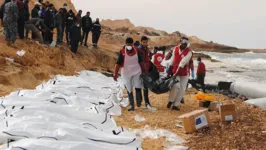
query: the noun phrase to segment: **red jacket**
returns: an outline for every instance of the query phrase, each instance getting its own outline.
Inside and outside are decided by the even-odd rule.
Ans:
[[[204,75],[205,76],[206,75],[206,71],[205,64],[202,62],[201,61],[198,65],[197,71],[197,75]]]
[[[165,68],[161,65],[161,61],[162,62],[164,58],[164,54],[158,53],[157,52],[154,56],[154,64],[159,72],[164,72]]]
[[[177,45],[175,48],[173,67],[172,72],[175,74],[177,70],[179,67],[179,65],[181,61],[191,50],[188,48],[184,49],[180,54],[179,52],[179,48]],[[181,76],[185,76],[189,75],[189,66],[188,64],[183,67],[185,68],[180,68],[181,70],[178,75]],[[193,57],[189,58],[192,59],[192,58]]]
[[[138,50],[142,53],[143,57],[144,65],[146,71],[148,71],[150,67],[150,57],[151,53],[148,47],[146,51],[142,46],[141,44],[138,48]]]

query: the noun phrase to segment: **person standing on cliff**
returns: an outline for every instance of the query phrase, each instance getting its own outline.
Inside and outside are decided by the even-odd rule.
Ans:
[[[70,35],[71,39],[70,37],[71,51],[76,54],[77,54],[78,48],[79,43],[81,39],[81,34],[80,21],[79,23],[76,19],[74,24],[70,29]]]
[[[16,0],[19,12],[19,16],[17,21],[18,27],[18,34],[20,39],[24,39],[24,27],[26,19],[26,15],[28,10],[27,11],[25,6],[28,4],[24,4],[23,1],[19,0]]]
[[[133,42],[134,42],[132,38],[127,38],[125,43],[127,44],[120,50],[117,62],[116,61],[115,69],[113,77],[115,81],[117,81],[119,69],[122,68],[121,73],[122,79],[127,90],[129,100],[130,104],[130,109],[129,107],[128,111],[133,111],[135,110],[134,103],[133,88],[135,88],[136,92],[137,105],[140,107],[141,101],[140,96],[137,96],[141,94],[141,88],[143,87],[142,82],[140,78],[141,73],[144,72],[144,63],[140,52],[137,48],[133,46]]]
[[[96,48],[98,47],[98,43],[101,33],[101,25],[99,21],[99,17],[98,19],[97,17],[96,22],[93,23],[92,30],[92,37],[93,47]]]
[[[170,92],[168,106],[167,104],[167,108],[171,108],[171,106],[173,110],[180,110],[178,107],[185,93],[189,77],[189,63],[192,58],[192,52],[190,48],[189,47],[189,39],[185,37],[182,37],[180,41],[181,42],[180,46],[176,46],[173,50],[174,51],[170,51],[166,57],[167,60],[172,59],[170,60],[174,60],[171,62],[171,66],[169,69],[168,73],[172,73],[174,77],[176,77],[179,81],[179,83],[175,84],[172,88]],[[173,59],[170,58],[174,57],[173,58]]]
[[[39,18],[40,16],[39,17],[40,5],[42,5],[38,2],[36,2],[34,7],[31,12],[31,18]]]
[[[18,29],[17,28],[17,23],[19,12],[17,4],[15,0],[6,0],[5,2],[3,15],[3,19],[4,33],[7,43],[8,46],[15,47],[15,43]]]
[[[52,13],[53,9],[52,10],[53,5],[51,4],[50,3],[44,15],[44,24],[52,31],[53,31],[54,25],[54,18]],[[44,43],[47,44],[51,44],[53,40],[53,33],[49,32],[45,32],[44,35]]]
[[[198,64],[197,71],[197,75],[196,82],[201,85],[201,87],[204,93],[205,93],[205,83],[204,83],[206,72],[205,64],[202,62],[201,57],[198,57],[197,60]]]
[[[61,38],[63,42],[63,39],[65,31],[66,26],[67,12],[67,4],[66,3],[62,6],[64,7],[60,9],[62,9],[62,20],[63,18],[62,23],[62,30],[60,40]]]
[[[141,37],[141,42],[139,43],[141,43],[138,48],[138,49],[141,53],[143,58],[145,70],[146,73],[148,73],[150,66],[150,53],[151,53],[149,48],[148,47],[148,37],[144,36]],[[148,85],[145,85],[144,83],[144,90],[143,88],[144,97],[145,105],[146,107],[150,106],[151,108],[151,105],[149,99]],[[141,94],[141,98],[142,100],[142,96]]]
[[[81,42],[81,46],[82,45],[84,40],[84,46],[88,47],[87,42],[88,37],[90,30],[91,32],[92,26],[92,20],[90,16],[90,12],[87,12],[86,16],[82,17],[82,28],[83,34]]]
[[[57,43],[59,44],[63,42],[63,39],[62,34],[63,34],[62,30],[62,26],[63,22],[62,24],[63,20],[63,9],[61,8],[60,7],[59,11],[55,16],[55,26],[57,30]]]
[[[79,10],[77,16],[76,14],[75,21],[77,26],[80,30],[80,32],[81,33],[82,20],[82,10]],[[80,43],[81,45],[81,37],[82,39],[81,34],[80,35],[80,36],[79,38],[80,40],[79,44]]]
[[[70,37],[71,39],[70,34],[70,30],[73,25],[74,25],[75,21],[75,15],[71,9],[70,9],[66,16],[66,31],[65,29],[66,34],[66,38],[67,44],[70,44]]]

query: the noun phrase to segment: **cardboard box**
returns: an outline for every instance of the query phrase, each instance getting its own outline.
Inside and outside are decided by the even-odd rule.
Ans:
[[[218,111],[219,113],[221,104],[220,102],[211,102],[209,108],[210,111]]]
[[[186,133],[192,133],[202,128],[207,127],[209,126],[210,120],[209,114],[207,109],[202,109],[204,110],[198,110],[185,114],[182,115],[177,118],[182,119],[182,124],[184,129]]]
[[[226,122],[231,121],[235,121],[236,119],[236,115],[235,104],[224,104],[220,106],[220,113],[221,121]]]

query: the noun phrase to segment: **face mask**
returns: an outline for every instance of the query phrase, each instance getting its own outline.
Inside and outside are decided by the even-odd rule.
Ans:
[[[199,65],[200,63],[200,61],[196,61],[198,62]]]
[[[67,9],[67,6],[64,6],[65,9]]]
[[[130,51],[132,50],[132,46],[126,46],[126,49]]]
[[[185,50],[183,49],[187,48],[187,44],[181,44],[180,47],[181,50]]]

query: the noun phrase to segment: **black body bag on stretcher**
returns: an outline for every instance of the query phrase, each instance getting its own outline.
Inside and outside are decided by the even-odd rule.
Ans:
[[[144,84],[148,85],[149,90],[156,94],[162,94],[167,92],[171,89],[173,85],[179,82],[179,81],[172,77],[170,78],[160,79],[159,77],[159,73],[156,67],[153,63],[150,63],[149,73],[148,74],[144,73],[140,76],[142,79]]]

